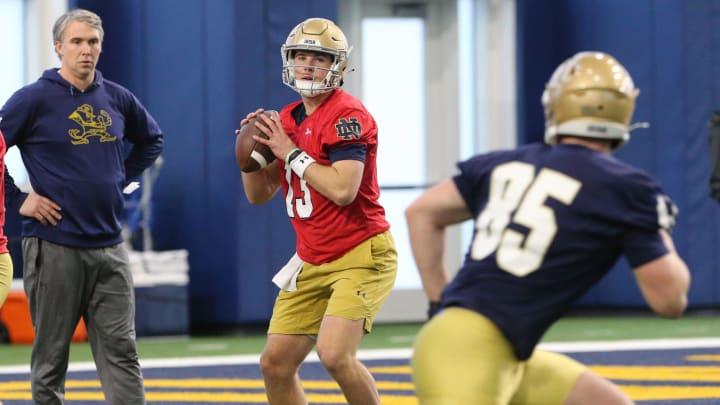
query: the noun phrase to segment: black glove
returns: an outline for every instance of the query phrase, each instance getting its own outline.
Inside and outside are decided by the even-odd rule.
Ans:
[[[720,112],[715,112],[711,118],[709,125],[709,140],[710,160],[711,164],[710,171],[710,196],[720,203]]]
[[[427,311],[428,319],[432,319],[433,316],[437,314],[441,307],[441,302],[437,301],[429,301],[429,307]]]

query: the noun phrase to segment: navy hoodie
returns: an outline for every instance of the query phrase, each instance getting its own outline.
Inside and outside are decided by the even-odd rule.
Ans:
[[[48,69],[37,81],[22,88],[12,95],[0,111],[0,127],[8,147],[18,146],[34,192],[53,200],[60,206],[62,218],[57,225],[43,225],[34,218],[23,217],[22,236],[38,238],[69,247],[90,248],[106,247],[122,242],[121,225],[124,202],[122,189],[155,161],[163,150],[163,134],[154,119],[131,92],[118,84],[104,79],[99,71],[95,70],[95,80],[83,93],[60,76],[57,69]],[[27,196],[14,183],[10,172],[5,175],[5,204],[8,209],[17,212]]]

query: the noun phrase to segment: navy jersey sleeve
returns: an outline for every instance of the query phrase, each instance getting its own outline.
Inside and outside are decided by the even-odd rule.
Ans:
[[[360,161],[364,163],[366,159],[367,148],[365,144],[351,144],[349,145],[341,146],[330,150],[329,155],[330,161],[334,163],[341,160],[355,160]]]
[[[675,219],[677,214],[677,208],[670,198],[665,194],[655,180],[639,171],[636,175],[629,177],[623,187],[628,208],[623,214],[623,218],[628,222],[642,228],[655,230],[660,228],[671,230],[675,223]]]
[[[678,210],[675,204],[663,191],[653,178],[641,172],[629,178],[630,182],[624,186],[627,191],[629,206],[624,215],[627,222],[634,226],[625,233],[622,240],[624,254],[631,266],[636,267],[667,254],[668,251],[658,231],[662,229],[671,230],[675,223]]]
[[[498,153],[491,153],[489,154],[478,155],[466,160],[458,163],[457,166],[460,172],[453,177],[453,181],[466,204],[468,209],[475,218],[478,215],[486,203],[482,200],[487,198],[487,190],[489,182],[488,177],[499,160],[497,159]]]
[[[624,235],[622,242],[625,257],[627,258],[629,264],[634,268],[647,263],[669,253],[668,249],[665,245],[659,232],[644,231],[633,231]]]

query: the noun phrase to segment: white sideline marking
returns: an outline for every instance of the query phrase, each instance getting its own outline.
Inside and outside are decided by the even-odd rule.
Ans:
[[[580,352],[639,350],[660,350],[720,347],[720,338],[685,338],[683,339],[658,339],[636,340],[600,341],[576,342],[553,342],[540,344],[538,348],[545,350],[567,353]],[[251,355],[189,357],[181,358],[149,359],[139,361],[143,369],[222,365],[236,365],[257,364],[260,357],[259,353]],[[408,348],[401,349],[386,349],[362,350],[357,353],[360,360],[394,359],[405,359],[411,357],[412,349]],[[15,366],[0,366],[0,374],[21,374],[30,372],[29,365],[19,365]],[[74,362],[69,365],[68,371],[91,371],[95,370],[94,362]],[[319,362],[316,352],[311,352],[305,361]]]
[[[656,339],[634,340],[602,341],[574,342],[552,342],[540,344],[538,347],[545,350],[569,353],[578,352],[615,351],[638,350],[659,350],[680,349],[720,347],[720,338],[686,338],[684,339]]]

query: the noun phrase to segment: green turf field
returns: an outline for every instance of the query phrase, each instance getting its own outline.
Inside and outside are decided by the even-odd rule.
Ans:
[[[690,316],[676,320],[667,320],[652,316],[574,316],[563,319],[554,325],[545,336],[543,342],[593,341],[605,340],[716,337],[720,337],[720,316]],[[138,340],[140,359],[174,357],[236,355],[260,353],[266,337],[260,334],[210,337],[184,337],[142,338]],[[375,324],[372,333],[363,340],[361,349],[396,348],[406,348],[411,346],[414,337],[421,325],[417,324]],[[0,365],[25,365],[29,363],[31,345],[0,345]],[[71,361],[92,361],[91,354],[87,343],[74,343],[71,348]]]

